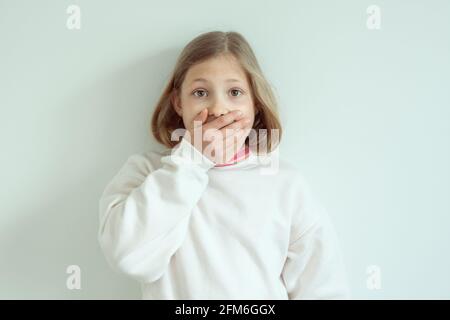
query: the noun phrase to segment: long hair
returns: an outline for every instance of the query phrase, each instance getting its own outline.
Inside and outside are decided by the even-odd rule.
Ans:
[[[256,139],[253,144],[257,150],[251,150],[258,154],[272,152],[281,140],[282,129],[276,100],[270,84],[265,78],[254,53],[246,39],[240,33],[232,32],[212,31],[199,35],[188,43],[179,55],[171,76],[155,108],[151,121],[151,132],[158,142],[169,148],[173,147],[179,142],[171,140],[171,135],[174,130],[180,128],[185,128],[182,119],[176,112],[173,105],[174,97],[180,89],[186,74],[191,66],[222,54],[232,54],[238,61],[248,77],[255,105],[255,120],[252,127],[257,134],[246,138],[245,144],[249,144],[249,138]],[[265,135],[263,140],[260,135],[261,133]]]

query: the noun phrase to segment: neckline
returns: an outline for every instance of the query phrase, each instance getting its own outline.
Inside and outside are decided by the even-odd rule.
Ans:
[[[251,151],[248,145],[244,144],[240,149],[232,158],[232,159],[225,163],[221,164],[217,164],[213,167],[217,168],[220,168],[230,166],[234,166],[240,162],[246,159],[250,156]]]
[[[259,166],[266,166],[270,162],[272,157],[278,153],[274,151],[279,149],[278,146],[275,150],[268,154],[258,154],[253,150],[252,146],[247,146],[248,148],[248,152],[246,155],[246,157],[232,165],[219,166],[215,165],[210,168],[210,171],[224,171],[240,169],[250,169]],[[162,155],[170,155],[172,148],[167,148],[162,151]]]
[[[247,157],[232,165],[224,166],[214,166],[210,169],[213,171],[224,171],[240,169],[249,169],[262,165],[266,165],[270,159],[272,155],[272,154],[259,155],[250,147],[249,146]]]

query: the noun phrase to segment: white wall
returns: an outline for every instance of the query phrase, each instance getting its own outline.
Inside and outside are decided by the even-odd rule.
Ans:
[[[444,0],[422,1],[200,1],[34,1],[0,0],[0,126],[1,152],[0,163],[0,298],[44,299],[49,298],[66,299],[141,298],[138,283],[110,271],[97,244],[98,199],[103,189],[130,154],[157,147],[149,132],[150,115],[181,49],[190,39],[203,32],[216,30],[241,32],[252,45],[269,80],[276,89],[285,130],[280,155],[298,163],[333,219],[340,235],[355,298],[450,298],[450,169],[450,89],[450,3]],[[67,8],[71,3],[81,7],[81,30],[70,30],[66,28]],[[74,264],[81,267],[82,290],[68,290],[66,268]],[[368,5],[377,4],[381,10],[381,30],[369,30],[366,25]],[[381,290],[368,290],[366,269],[372,264],[381,269]]]

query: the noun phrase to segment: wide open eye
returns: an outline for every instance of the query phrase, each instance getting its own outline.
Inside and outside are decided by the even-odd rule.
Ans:
[[[197,97],[201,97],[200,98],[205,96],[206,95],[201,95],[199,96],[195,94],[199,92],[204,93],[206,93],[206,91],[202,89],[197,89],[199,90],[195,90],[192,94]]]
[[[233,94],[231,95],[236,97],[241,95],[244,93],[240,90],[238,89],[237,89],[232,89],[229,91],[234,92],[240,93],[240,95],[239,94],[235,95]]]

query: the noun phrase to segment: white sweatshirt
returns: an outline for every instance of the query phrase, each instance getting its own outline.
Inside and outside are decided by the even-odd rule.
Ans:
[[[144,299],[348,299],[350,294],[344,265],[336,233],[325,209],[314,198],[307,182],[295,166],[280,159],[278,149],[267,156],[259,156],[251,152],[249,157],[231,166],[218,167],[188,142],[182,138],[178,145],[162,152],[150,151],[132,155],[104,190],[99,203],[100,210],[98,239],[107,261],[112,268],[140,282]]]

